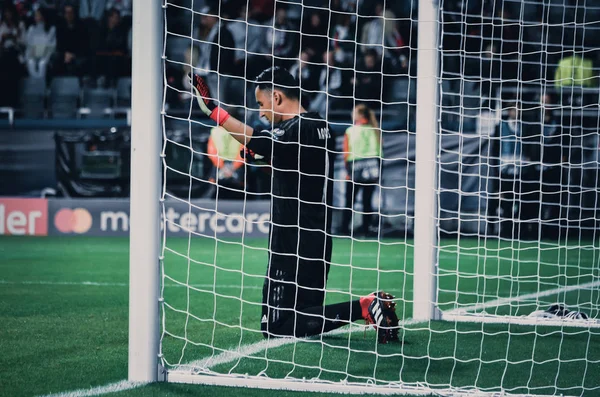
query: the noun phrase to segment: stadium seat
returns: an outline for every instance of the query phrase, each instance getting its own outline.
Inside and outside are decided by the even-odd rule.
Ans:
[[[117,81],[116,94],[115,104],[119,107],[131,107],[131,77],[122,77]]]
[[[112,108],[112,104],[115,94],[114,90],[98,88],[96,89],[88,88],[83,90],[82,103],[82,113],[91,118],[101,118],[107,116],[106,110]]]
[[[57,77],[52,80],[50,87],[49,107],[52,114],[52,118],[58,119],[75,118],[77,114],[78,104],[80,97],[80,85],[78,77]]]
[[[37,78],[30,77],[23,79],[21,89],[21,104],[22,114],[24,118],[42,118],[45,116],[45,112],[46,82],[44,78]]]

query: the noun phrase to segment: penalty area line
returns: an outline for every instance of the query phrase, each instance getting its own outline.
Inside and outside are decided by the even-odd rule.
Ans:
[[[73,282],[67,281],[37,281],[33,280],[13,281],[0,279],[0,285],[34,285],[57,286],[79,286],[102,287],[129,287],[129,283],[119,282],[107,282],[85,281],[77,281]],[[244,285],[243,287],[239,284],[217,284],[218,289],[240,289],[257,290],[261,291],[264,287],[256,285]],[[190,284],[189,287],[194,288],[212,290],[216,285],[204,283],[205,284]],[[172,282],[170,282],[164,285],[167,288],[186,288],[188,285]],[[348,291],[344,291],[339,287],[332,287],[327,289],[327,293],[339,293],[348,294]],[[353,288],[353,291],[365,291],[372,292],[373,288]]]
[[[466,312],[470,312],[492,308],[512,303],[530,300],[534,300],[540,298],[574,291],[584,289],[594,288],[600,286],[600,280],[570,286],[562,287],[521,295],[514,297],[499,298],[488,302],[479,303],[461,308],[454,309],[446,312],[449,315],[454,315]]]
[[[102,386],[94,387],[86,389],[80,389],[72,391],[63,392],[52,394],[44,395],[39,397],[81,397],[96,396],[106,394],[113,393],[130,390],[148,384],[144,382],[132,382],[125,380],[117,382],[113,383]]]

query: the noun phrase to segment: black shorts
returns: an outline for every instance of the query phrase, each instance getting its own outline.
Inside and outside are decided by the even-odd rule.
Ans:
[[[367,184],[377,184],[380,179],[380,168],[381,166],[379,158],[367,158],[363,159],[358,159],[348,162],[346,166],[348,174],[354,183]]]
[[[288,321],[294,321],[296,312],[309,307],[323,306],[329,267],[323,260],[318,262],[312,261],[300,261],[297,272],[283,269],[273,265],[269,266],[263,287],[263,302],[261,318],[261,329],[265,337],[283,335],[277,332],[278,328]]]

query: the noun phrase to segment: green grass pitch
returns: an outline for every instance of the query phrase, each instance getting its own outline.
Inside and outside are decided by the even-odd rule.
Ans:
[[[433,322],[429,324],[406,322],[400,331],[404,344],[376,345],[374,332],[352,327],[353,331],[304,340],[252,352],[249,357],[222,359],[224,350],[252,346],[264,340],[258,331],[262,282],[266,267],[266,240],[216,240],[198,237],[189,239],[167,239],[165,253],[165,329],[162,354],[171,366],[201,360],[213,371],[330,380],[401,382],[459,386],[475,385],[484,389],[500,385],[509,392],[600,396],[600,329],[568,328],[496,324]],[[0,248],[0,396],[35,396],[106,385],[127,378],[128,302],[128,240],[119,238],[33,238],[1,237]],[[539,308],[535,298],[494,303],[495,298],[532,295],[566,285],[573,289],[539,297],[540,305],[561,301],[599,318],[600,294],[597,282],[586,288],[575,287],[600,279],[600,249],[596,241],[556,244],[533,242],[505,242],[462,239],[441,241],[439,299],[444,310],[492,301],[487,313],[525,315]],[[327,302],[336,302],[358,297],[376,289],[388,290],[400,298],[397,309],[402,320],[412,318],[412,242],[391,240],[362,242],[339,239],[334,242],[333,262],[328,285]],[[300,393],[168,384],[157,384],[112,394],[116,396],[184,396],[192,394],[262,396],[296,395]]]

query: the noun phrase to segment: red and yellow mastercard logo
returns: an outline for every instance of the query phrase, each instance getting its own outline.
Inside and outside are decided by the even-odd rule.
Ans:
[[[86,209],[80,208],[73,209],[63,208],[56,213],[54,219],[55,226],[61,233],[75,233],[80,234],[85,233],[92,227],[92,216]]]

